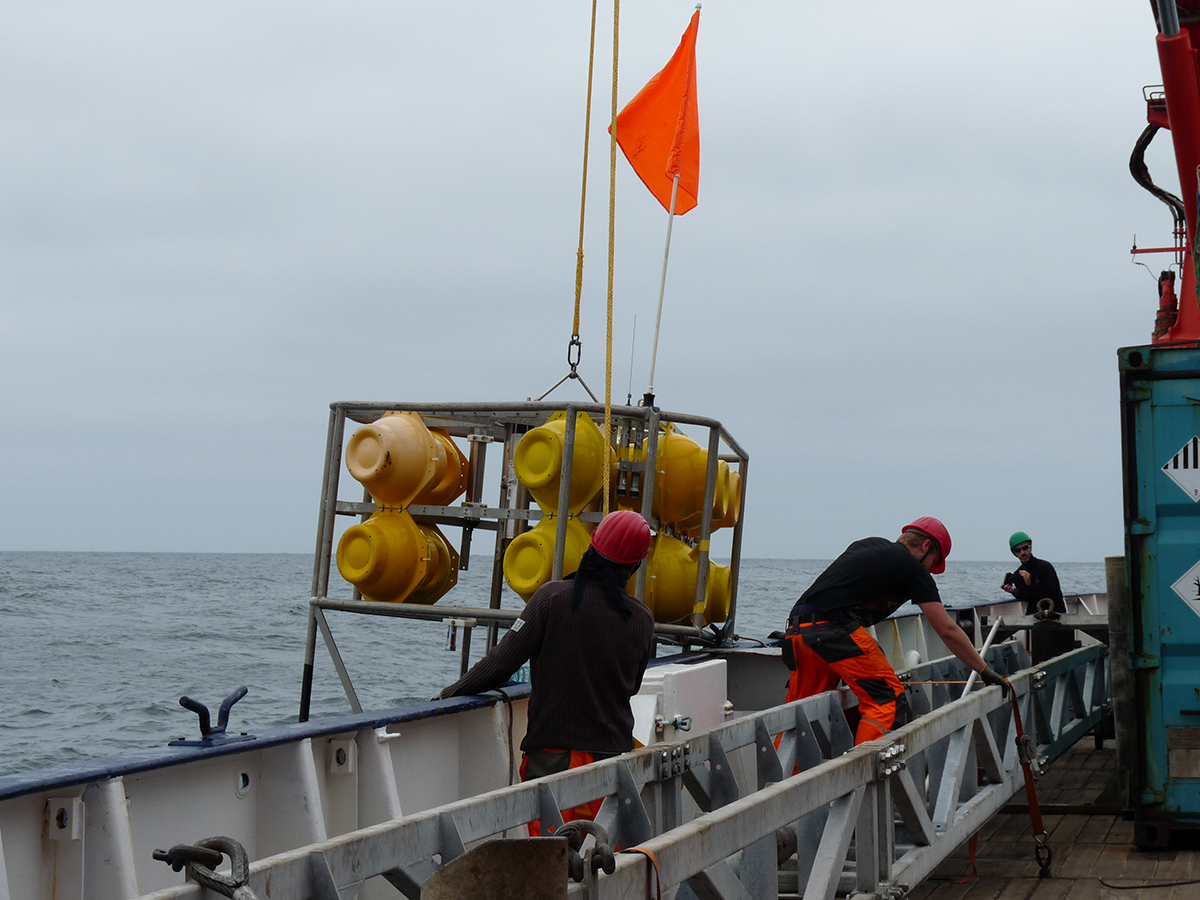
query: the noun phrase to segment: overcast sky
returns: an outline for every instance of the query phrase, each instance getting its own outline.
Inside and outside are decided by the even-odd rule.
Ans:
[[[574,289],[590,8],[586,0],[499,2],[8,2],[0,8],[0,454],[0,550],[312,551],[329,402],[339,400],[517,400],[540,394],[565,373]],[[675,222],[655,386],[661,407],[721,418],[751,455],[745,556],[830,558],[859,536],[896,534],[914,516],[938,515],[951,529],[956,560],[1006,559],[1008,533],[1022,528],[1051,561],[1094,561],[1123,552],[1116,348],[1148,342],[1156,308],[1155,273],[1130,263],[1129,245],[1160,246],[1170,241],[1169,212],[1129,178],[1128,155],[1146,120],[1141,87],[1161,81],[1147,2],[710,2],[703,8],[697,48],[701,149],[699,207]],[[634,319],[633,395],[645,390],[667,214],[618,159],[614,395],[626,397]],[[582,375],[595,390],[603,387],[612,6],[601,3],[587,223]],[[619,103],[629,100],[672,54],[695,6],[684,0],[626,0],[621,9]],[[1166,132],[1147,156],[1156,181],[1178,190]],[[582,399],[574,385],[553,396]]]

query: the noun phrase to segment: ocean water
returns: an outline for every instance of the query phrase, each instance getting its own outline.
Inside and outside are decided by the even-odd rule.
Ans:
[[[197,717],[177,704],[182,694],[208,705],[215,720],[221,700],[243,683],[250,692],[232,708],[230,731],[247,731],[297,720],[312,566],[309,555],[84,553],[7,552],[0,557],[0,775],[158,746],[178,737],[198,737]],[[445,631],[440,624],[328,611],[327,618],[365,710],[427,699],[458,676],[459,653],[444,651]],[[742,562],[735,631],[744,637],[761,638],[781,627],[794,600],[825,566],[827,561],[756,559]],[[999,586],[1012,562],[952,562],[937,580],[944,600],[952,606],[1006,598]],[[349,707],[323,642],[318,639],[311,718],[348,713]],[[1065,592],[1104,591],[1104,562],[1056,564]],[[460,576],[452,603],[485,606],[491,574],[482,560]],[[351,588],[339,580],[329,594],[349,598]],[[521,599],[508,592],[503,606],[520,609]],[[482,634],[476,633],[473,659],[481,655]]]

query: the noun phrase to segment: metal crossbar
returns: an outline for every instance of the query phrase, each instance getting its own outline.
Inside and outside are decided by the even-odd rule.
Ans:
[[[956,659],[927,663],[908,672],[910,702],[920,717],[876,741],[856,746],[842,705],[849,695],[834,691],[741,717],[682,742],[656,745],[605,761],[428,810],[253,863],[249,883],[261,896],[269,883],[271,897],[331,900],[352,896],[363,883],[379,876],[413,899],[431,873],[481,841],[511,836],[529,822],[540,821],[544,831],[562,826],[561,810],[604,797],[596,822],[608,832],[610,846],[640,847],[654,854],[658,873],[646,855],[619,852],[612,874],[586,872],[584,883],[570,885],[566,895],[605,898],[654,898],[656,873],[664,892],[683,886],[701,898],[775,898],[788,894],[810,900],[829,900],[839,891],[861,899],[900,897],[985,824],[1023,785],[1010,706],[998,689],[978,690],[959,700],[946,682],[961,681],[967,672]],[[1107,701],[1106,652],[1099,646],[1082,649],[1031,668],[1021,646],[1009,642],[988,652],[989,664],[1010,677],[1039,756],[1051,761],[1099,724]],[[200,896],[195,884],[151,894],[157,900]],[[799,848],[780,868],[779,847]]]

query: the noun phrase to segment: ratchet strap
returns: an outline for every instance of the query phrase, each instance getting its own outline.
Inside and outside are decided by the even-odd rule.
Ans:
[[[658,900],[662,900],[661,884],[660,877],[658,860],[655,854],[652,850],[639,846],[635,846],[618,852],[638,853],[644,855],[652,864],[655,876],[656,896]]]
[[[971,866],[971,872],[963,878],[950,882],[957,885],[964,884],[974,879],[978,874],[976,857],[979,834],[977,831],[969,840],[968,847]]]
[[[1010,683],[1009,692],[1012,704],[1016,730],[1016,742],[1019,759],[1023,768],[1027,800],[1029,806],[1035,843],[1035,858],[1039,866],[1039,877],[1050,877],[1050,867],[1052,860],[1052,851],[1046,840],[1047,836],[1037,795],[1035,768],[1037,764],[1036,747],[1031,737],[1024,732],[1017,693]]]

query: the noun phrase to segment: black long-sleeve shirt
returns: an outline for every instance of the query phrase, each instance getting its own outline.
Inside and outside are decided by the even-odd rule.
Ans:
[[[579,608],[571,610],[573,581],[550,582],[537,591],[502,640],[461,679],[442,692],[443,698],[476,693],[502,686],[525,661],[530,661],[531,683],[527,730],[521,750],[554,749],[620,753],[633,749],[633,716],[629,698],[638,692],[652,649],[653,616],[644,605],[628,595],[629,616],[611,606],[598,584],[587,584]]]
[[[1065,611],[1065,604],[1062,591],[1056,571],[1050,562],[1031,556],[1030,561],[1018,567],[1018,572],[1023,569],[1031,574],[1030,585],[1025,585],[1024,578],[1018,574],[1014,586],[1013,597],[1026,603],[1026,614],[1031,615],[1037,612],[1037,602],[1045,597],[1053,600],[1055,610],[1061,613]]]

